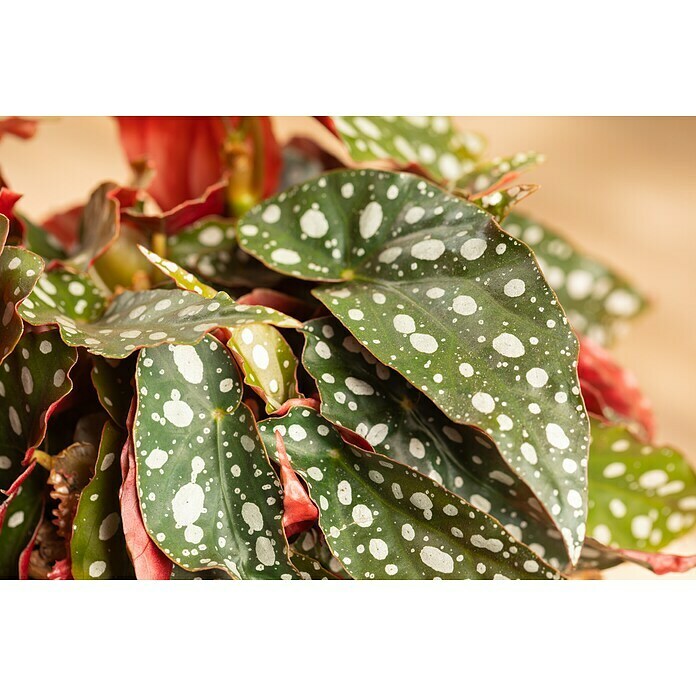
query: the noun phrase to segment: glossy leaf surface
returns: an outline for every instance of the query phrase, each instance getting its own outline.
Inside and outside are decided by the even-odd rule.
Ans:
[[[297,576],[288,559],[288,545],[281,526],[282,502],[280,487],[260,439],[251,411],[241,402],[242,386],[234,361],[222,344],[211,336],[195,346],[162,346],[141,351],[137,368],[138,404],[134,427],[139,493],[144,522],[151,537],[174,562],[188,570],[221,568],[234,577],[268,579]]]
[[[591,452],[589,470],[589,501],[588,534],[604,545],[644,551],[657,551],[692,528],[696,522],[696,473],[680,453],[670,448],[647,445],[636,438],[625,425],[610,426],[593,419]]]
[[[39,256],[22,248],[5,246],[5,241],[9,228],[9,220],[4,215],[0,215],[0,364],[14,348],[22,333],[23,323],[16,310],[18,304],[22,302],[32,290],[43,268],[43,261]]]
[[[451,196],[415,176],[365,170],[333,173],[281,195],[252,210],[240,223],[240,241],[244,247],[280,272],[321,281],[346,281],[313,292],[370,352],[403,375],[455,422],[475,425],[489,434],[514,472],[524,480],[556,521],[572,558],[577,558],[584,532],[588,427],[576,375],[577,342],[563,313],[528,249],[501,231],[494,221],[475,205]],[[331,350],[319,346],[319,351],[330,368]]]
[[[484,149],[485,143],[481,137],[472,133],[455,131],[450,118],[441,116],[429,117],[425,116],[409,117],[342,116],[332,118],[333,126],[347,147],[353,160],[359,162],[389,159],[401,165],[417,164],[439,181],[456,181],[468,170],[472,169],[475,161]]]
[[[192,292],[162,289],[136,292],[127,291],[118,295],[104,312],[104,300],[88,279],[61,272],[51,272],[42,277],[30,297],[32,317],[25,309],[27,300],[21,308],[23,318],[34,325],[57,324],[67,345],[87,347],[92,353],[112,358],[123,358],[139,348],[167,343],[191,344],[200,341],[207,331],[220,326],[230,327],[254,323],[273,323],[280,326],[297,326],[295,320],[268,308],[237,304],[224,292],[219,293],[211,300]],[[55,290],[49,293],[49,284]]]
[[[91,378],[100,402],[116,425],[125,425],[133,393],[131,382],[134,375],[134,361],[129,359],[116,361],[94,355]]]
[[[7,508],[4,524],[0,528],[0,579],[20,579],[20,558],[30,542],[41,519],[44,507],[46,471],[38,467],[26,478],[9,504]]]
[[[288,400],[299,396],[296,378],[297,360],[290,347],[276,327],[262,324],[251,324],[244,327],[231,329],[228,345],[240,358],[241,366],[245,376],[245,380],[266,402],[266,409],[269,414],[278,409]]]
[[[268,450],[273,453],[276,428],[281,434],[294,467],[307,483],[312,498],[319,507],[319,523],[333,552],[337,555],[351,576],[357,579],[403,579],[530,578],[556,577],[556,573],[529,549],[515,540],[493,519],[413,469],[374,453],[369,453],[346,444],[333,427],[312,409],[292,408],[285,417],[263,421],[261,431]]]
[[[581,252],[552,229],[518,213],[512,213],[502,225],[506,231],[532,248],[549,284],[553,288],[573,327],[599,344],[610,344],[625,322],[634,318],[646,308],[647,300],[621,276],[599,261]]]
[[[23,470],[22,463],[28,461],[33,450],[43,440],[48,417],[55,404],[71,390],[72,383],[68,375],[77,358],[77,351],[64,345],[55,331],[38,334],[25,334],[18,343],[15,349],[0,367],[0,490],[8,490]],[[0,504],[5,497],[0,493]]]
[[[108,421],[104,428],[95,466],[94,476],[82,491],[74,520],[71,544],[72,575],[76,579],[125,579],[133,577],[133,568],[127,553],[122,527],[119,494],[122,482],[119,459],[125,440],[125,433]]]
[[[567,563],[564,549],[552,524],[527,486],[511,471],[491,441],[482,432],[452,422],[431,402],[410,385],[402,376],[381,364],[334,319],[320,319],[305,324],[306,344],[302,359],[304,366],[316,380],[321,398],[321,413],[334,424],[347,428],[364,438],[378,452],[416,469],[495,518],[516,538],[524,542],[556,567]],[[327,345],[332,355],[330,366],[316,351]]]

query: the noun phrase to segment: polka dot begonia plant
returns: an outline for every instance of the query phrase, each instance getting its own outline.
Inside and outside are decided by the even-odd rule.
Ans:
[[[317,117],[331,133],[343,166],[316,146],[278,143],[266,117],[208,117],[195,126],[220,137],[184,143],[191,150],[179,169],[159,160],[169,138],[189,137],[164,118],[131,119],[120,129],[143,187],[99,183],[84,205],[38,223],[6,206],[0,212],[0,577],[50,579],[564,579],[631,561],[658,573],[687,570],[696,560],[663,551],[696,525],[696,474],[682,454],[652,442],[655,419],[637,384],[606,349],[647,305],[643,295],[619,274],[516,207],[539,188],[519,178],[544,158],[531,151],[489,159],[482,136],[459,131],[448,117]],[[198,179],[188,176],[189,161],[216,163]],[[3,187],[0,200],[17,203],[19,195]],[[282,191],[278,180],[297,182]],[[143,161],[156,172],[143,175]]]

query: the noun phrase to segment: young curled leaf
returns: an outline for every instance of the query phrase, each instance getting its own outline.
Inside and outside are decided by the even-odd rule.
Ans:
[[[287,454],[283,440],[279,432],[276,432],[276,449],[280,472],[280,478],[283,491],[283,526],[286,536],[292,538],[313,527],[319,517],[316,507],[307,493],[293,469]]]
[[[218,568],[239,579],[295,578],[298,574],[288,559],[288,543],[282,528],[282,491],[268,459],[249,408],[241,402],[242,386],[234,361],[221,343],[211,336],[194,346],[174,345],[148,348],[140,352],[137,369],[137,409],[133,429],[140,501],[144,522],[149,534],[163,552],[177,564],[190,571]]]
[[[310,495],[319,508],[319,524],[332,550],[352,577],[358,579],[429,579],[506,578],[549,579],[559,577],[557,572],[532,551],[509,535],[498,522],[413,469],[375,453],[365,452],[345,443],[330,423],[310,409],[294,408],[285,417],[269,419],[261,423],[261,432],[269,452],[274,452],[275,433],[280,433],[293,466],[307,483]]]
[[[477,426],[492,438],[508,465],[533,491],[561,531],[571,560],[579,555],[585,528],[586,500],[586,467],[589,427],[575,370],[579,345],[560,306],[528,248],[509,236],[481,209],[411,175],[361,170],[335,172],[288,191],[251,210],[239,223],[240,245],[279,272],[326,283],[312,292],[380,362],[398,371],[455,422]],[[318,347],[330,372],[331,351]]]
[[[591,453],[589,467],[589,499],[588,534],[603,545],[625,549],[635,549],[641,551],[657,551],[693,528],[696,523],[696,473],[680,453],[670,448],[648,445],[637,439],[625,425],[607,425],[593,418]]]

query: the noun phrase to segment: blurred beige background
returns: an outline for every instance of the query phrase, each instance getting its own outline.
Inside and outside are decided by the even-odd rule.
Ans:
[[[631,331],[613,352],[634,373],[653,402],[658,423],[657,440],[682,450],[696,463],[696,433],[692,398],[696,383],[696,318],[693,263],[696,258],[696,118],[665,118],[477,117],[457,119],[461,126],[487,135],[490,155],[506,155],[521,150],[535,150],[548,156],[545,165],[525,175],[524,181],[541,184],[541,190],[525,202],[525,209],[564,233],[573,243],[608,263],[633,280],[653,302],[652,309],[632,325]],[[25,194],[20,208],[39,220],[45,213],[81,201],[97,181],[108,178],[123,182],[129,179],[128,167],[119,149],[114,122],[105,118],[69,118],[45,120],[36,139],[24,143],[8,136],[0,145],[0,168],[14,189]],[[277,134],[282,138],[298,132],[326,134],[308,118],[284,117],[276,119]],[[675,552],[696,553],[696,533],[674,546]],[[616,577],[643,576],[642,571],[619,569],[610,573]]]

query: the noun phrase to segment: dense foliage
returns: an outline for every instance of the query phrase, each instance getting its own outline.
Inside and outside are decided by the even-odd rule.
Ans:
[[[696,474],[679,452],[653,444],[653,413],[634,380],[607,352],[623,325],[646,307],[645,298],[624,278],[515,206],[537,189],[517,178],[543,159],[529,151],[491,160],[480,135],[456,131],[448,117],[319,117],[318,142],[300,137],[279,145],[268,117],[118,118],[121,139],[134,173],[130,184],[101,183],[82,205],[37,224],[16,211],[20,196],[0,182],[0,578],[71,579],[454,579],[487,578],[557,579],[583,575],[629,560],[661,573],[694,567],[696,559],[659,552],[696,525]],[[37,124],[15,118],[0,122],[0,135],[33,136]]]

